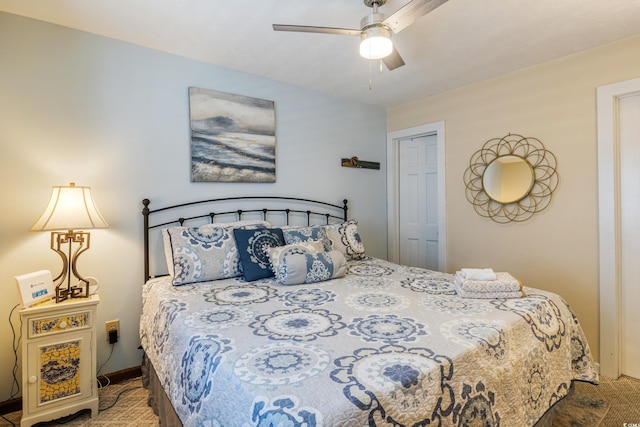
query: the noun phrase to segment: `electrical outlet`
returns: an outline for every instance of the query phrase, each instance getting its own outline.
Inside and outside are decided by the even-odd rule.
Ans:
[[[112,321],[107,321],[105,325],[106,327],[106,338],[108,342],[109,340],[109,335],[110,331],[114,331],[115,329],[117,337],[121,336],[120,335],[120,331],[119,320],[110,320]]]

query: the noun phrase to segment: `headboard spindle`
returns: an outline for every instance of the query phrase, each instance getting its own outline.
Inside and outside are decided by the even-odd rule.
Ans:
[[[291,224],[290,213],[302,214],[307,213],[307,225],[312,225],[316,216],[324,216],[327,224],[333,220],[347,220],[347,199],[343,199],[343,206],[309,199],[281,196],[239,196],[204,200],[177,204],[150,210],[150,199],[142,199],[143,209],[142,208],[144,231],[144,271],[145,281],[152,277],[150,262],[151,251],[150,234],[151,230],[160,230],[165,227],[177,224],[184,227],[186,222],[199,219],[210,218],[211,223],[215,223],[215,217],[236,213],[238,220],[242,220],[243,214],[247,212],[262,212],[265,222],[269,212],[284,212],[287,226]],[[288,201],[299,203],[301,202],[314,207],[324,206],[333,213],[308,210],[268,208],[217,212],[186,217],[170,220],[158,220],[155,214],[152,222],[151,215],[161,212],[167,212],[176,209],[219,202],[227,202],[234,200],[244,202],[255,200],[275,200],[279,202]]]

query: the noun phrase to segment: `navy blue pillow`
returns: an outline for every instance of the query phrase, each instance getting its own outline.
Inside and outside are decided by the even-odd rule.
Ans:
[[[234,229],[233,232],[244,275],[244,280],[251,281],[274,276],[270,262],[268,250],[270,248],[284,245],[284,238],[281,228],[262,228],[260,229]]]

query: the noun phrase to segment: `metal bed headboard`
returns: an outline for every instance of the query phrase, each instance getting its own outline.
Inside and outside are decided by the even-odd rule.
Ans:
[[[320,201],[302,198],[275,196],[237,196],[188,202],[150,210],[150,199],[142,199],[143,208],[142,212],[144,233],[144,268],[145,282],[151,278],[150,271],[150,232],[155,229],[177,225],[181,226],[190,221],[206,219],[211,223],[215,222],[216,217],[232,215],[236,215],[236,220],[241,220],[244,214],[257,213],[262,215],[262,219],[266,221],[268,213],[281,213],[285,216],[286,225],[290,225],[290,213],[306,215],[306,225],[315,224],[313,219],[322,218],[327,225],[332,221],[347,221],[348,203],[346,198],[342,202],[342,206]],[[294,208],[271,207],[225,210],[219,211],[211,210],[215,205],[235,201],[242,205],[249,201],[257,201],[288,202],[306,206],[308,209],[301,209],[298,205]],[[163,212],[169,212],[192,207],[208,207],[207,213],[176,217],[156,223],[152,223],[152,216],[157,219],[157,214]],[[324,208],[323,212],[317,211]]]

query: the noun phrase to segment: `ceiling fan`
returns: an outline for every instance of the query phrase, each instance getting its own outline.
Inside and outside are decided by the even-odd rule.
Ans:
[[[273,24],[273,30],[278,31],[305,32],[357,36],[361,36],[360,53],[363,57],[370,59],[381,59],[390,71],[405,65],[404,61],[391,41],[391,33],[397,33],[410,25],[415,21],[443,4],[449,0],[412,0],[390,16],[378,12],[378,7],[384,5],[388,0],[363,0],[365,5],[372,8],[372,13],[362,18],[359,29],[293,25]]]

